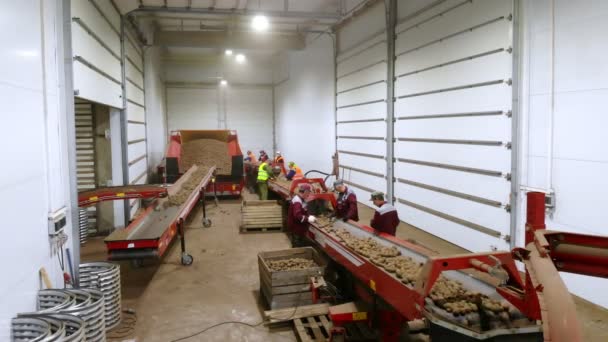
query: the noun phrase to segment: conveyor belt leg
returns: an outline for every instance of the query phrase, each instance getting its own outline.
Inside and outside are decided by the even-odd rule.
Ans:
[[[211,226],[212,223],[210,219],[207,218],[206,211],[206,200],[205,189],[201,189],[199,198],[200,197],[202,204],[203,214],[203,218],[202,222],[203,226],[207,228]]]
[[[178,233],[180,235],[181,249],[181,261],[182,265],[188,266],[192,264],[193,262],[193,258],[191,254],[186,253],[185,242],[185,232],[184,223],[183,219],[180,218],[177,223]]]

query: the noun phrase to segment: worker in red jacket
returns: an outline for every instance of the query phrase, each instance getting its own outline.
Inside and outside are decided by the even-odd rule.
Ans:
[[[308,213],[306,206],[306,199],[310,194],[312,189],[309,184],[300,184],[297,193],[293,198],[290,203],[288,210],[287,224],[291,237],[292,246],[293,248],[306,246],[306,235],[308,231],[308,224],[316,222],[316,218]]]
[[[383,192],[375,192],[371,194],[371,200],[375,206],[379,207],[375,212],[374,216],[370,223],[370,226],[375,229],[375,233],[377,234],[381,232],[389,234],[395,236],[397,227],[400,221],[398,215],[396,208],[390,204],[385,201]]]
[[[356,194],[344,184],[344,181],[339,179],[334,182],[334,187],[338,194],[336,213],[336,217],[346,222],[347,220],[359,221],[358,213],[357,200]]]

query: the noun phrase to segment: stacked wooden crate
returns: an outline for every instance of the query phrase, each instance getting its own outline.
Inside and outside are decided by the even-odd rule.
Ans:
[[[312,304],[311,277],[324,274],[326,263],[313,248],[308,247],[258,253],[258,258],[260,281],[260,292],[271,309],[290,307],[297,307]],[[295,258],[301,258],[315,261],[316,266],[306,269],[286,271],[274,271],[269,268],[268,261],[279,260],[292,259]]]
[[[250,201],[243,201],[241,209],[242,218],[241,229],[241,233],[252,232],[278,232],[282,231],[283,223],[283,213],[282,206],[275,201],[271,200],[267,201],[252,200]]]

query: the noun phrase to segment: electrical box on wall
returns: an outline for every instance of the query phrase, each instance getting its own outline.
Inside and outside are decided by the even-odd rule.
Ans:
[[[49,213],[48,218],[48,235],[56,235],[62,232],[67,223],[66,217],[67,211],[67,207],[63,207],[53,212]]]

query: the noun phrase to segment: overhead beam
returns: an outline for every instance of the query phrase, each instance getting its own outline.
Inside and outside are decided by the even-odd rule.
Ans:
[[[292,50],[300,50],[305,48],[305,39],[303,35],[297,34],[258,34],[242,32],[212,31],[157,31],[154,36],[154,45],[160,46],[183,47],[209,47],[241,49],[248,49],[279,50],[283,49]]]
[[[213,15],[225,15],[250,16],[260,12],[255,10],[241,9],[229,9],[207,8],[170,7],[158,6],[141,6],[131,12],[129,14],[146,12],[165,13],[191,13]],[[342,18],[339,13],[321,12],[288,11],[267,11],[263,11],[265,16],[272,17],[298,18],[317,19],[329,19],[338,21]]]

